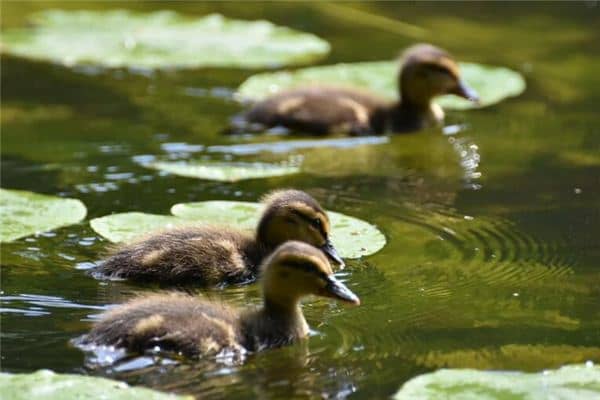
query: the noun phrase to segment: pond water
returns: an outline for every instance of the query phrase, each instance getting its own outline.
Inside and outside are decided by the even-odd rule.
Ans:
[[[529,87],[524,95],[480,111],[450,112],[447,123],[461,128],[408,134],[346,147],[289,148],[289,152],[263,152],[226,146],[297,139],[278,136],[228,137],[219,134],[242,107],[231,98],[234,88],[255,71],[206,69],[149,73],[120,70],[71,69],[2,55],[2,187],[80,198],[88,206],[88,218],[134,210],[165,215],[174,203],[217,199],[254,201],[269,189],[292,186],[312,193],[326,208],[370,221],[383,231],[389,242],[378,254],[349,262],[341,276],[361,298],[363,305],[354,308],[312,299],[303,308],[314,332],[309,340],[292,347],[255,354],[242,364],[137,359],[111,367],[100,367],[68,341],[86,332],[99,312],[143,290],[157,290],[121,282],[99,282],[85,272],[101,257],[108,243],[92,231],[87,222],[2,245],[2,371],[27,373],[41,368],[110,377],[158,389],[198,395],[203,398],[384,398],[395,392],[401,384],[415,375],[446,366],[534,371],[589,360],[600,362],[600,105],[600,8],[596,2],[550,3],[497,5],[476,3],[450,4],[376,3],[359,8],[417,25],[422,29],[401,31],[385,24],[370,24],[305,3],[173,3],[168,7],[194,16],[213,11],[240,18],[261,18],[319,35],[332,43],[332,53],[323,63],[388,59],[415,41],[430,41],[450,50],[461,60],[508,66],[525,75]],[[303,174],[225,184],[168,175],[142,167],[139,161],[154,156],[249,161],[285,161],[302,156]],[[30,12],[50,7],[67,9],[121,7],[148,11],[168,6],[154,2],[97,3],[7,2],[2,4],[3,27],[21,26]],[[257,285],[200,291],[240,306],[259,302]]]

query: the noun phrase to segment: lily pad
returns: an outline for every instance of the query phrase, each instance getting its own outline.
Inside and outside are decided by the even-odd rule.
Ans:
[[[91,220],[90,225],[97,233],[113,242],[126,242],[156,229],[167,228],[188,223],[222,224],[242,229],[253,230],[257,224],[263,205],[259,203],[230,201],[207,201],[201,202],[176,204],[171,209],[172,216],[155,215],[136,212],[109,215]],[[334,212],[328,212],[332,226],[332,235],[331,240],[342,257],[347,258],[357,258],[375,253],[381,249],[386,243],[385,236],[373,225],[359,219]]]
[[[342,257],[347,258],[357,258],[375,253],[381,249],[386,243],[385,236],[373,225],[359,219],[339,213],[327,211],[331,224],[331,240]],[[208,223],[230,224],[250,229],[256,226],[262,210],[263,205],[259,203],[228,201],[207,201],[192,203],[182,203],[174,205],[171,209],[171,213],[178,217],[204,221]]]
[[[194,399],[190,396],[181,396],[160,392],[145,388],[131,387],[125,383],[108,379],[70,374],[58,374],[48,370],[40,370],[33,373],[23,374],[0,373],[0,387],[2,387],[2,400],[19,400],[42,399],[48,400],[93,399],[161,400]]]
[[[183,16],[171,11],[160,11],[148,13],[137,13],[124,10],[98,11],[75,11],[47,10],[30,16],[31,27],[7,30],[2,35],[2,51],[21,57],[55,62],[70,66],[75,65],[91,65],[105,67],[129,67],[147,69],[178,67],[188,68],[203,67],[243,67],[253,68],[274,67],[308,62],[326,55],[330,48],[328,43],[314,35],[275,25],[265,20],[249,21],[230,19],[218,14],[212,14],[197,18]]]
[[[226,224],[235,226],[241,229],[254,229],[258,223],[259,216],[262,211],[262,205],[259,203],[235,201],[202,201],[204,202],[178,203],[171,207],[171,213],[178,217],[190,220],[200,220],[212,224]]]
[[[242,180],[273,177],[288,175],[300,172],[300,167],[287,164],[274,164],[259,162],[194,162],[182,161],[174,162],[160,161],[144,165],[148,167],[181,176],[208,180],[228,182],[234,182]]]
[[[393,398],[397,400],[409,399],[413,400],[438,399],[479,399],[486,400],[521,399],[525,400],[544,399],[600,399],[600,367],[591,365],[575,365],[565,366],[555,370],[548,370],[541,373],[532,373],[497,371],[482,371],[466,369],[444,369],[418,376],[406,382]]]
[[[94,231],[112,242],[123,242],[130,241],[137,237],[149,232],[161,229],[169,229],[188,222],[185,220],[170,216],[143,213],[139,212],[127,212],[108,215],[90,220],[90,225]]]
[[[84,219],[86,215],[86,208],[82,202],[76,199],[64,198],[16,190],[0,189],[0,219],[2,223],[0,227],[0,242],[8,242],[38,233],[77,223]]]
[[[369,90],[376,94],[388,99],[392,100],[397,98],[397,83],[396,79],[398,66],[396,61],[380,61],[375,62],[345,63],[325,66],[304,68],[293,71],[285,71],[256,74],[244,81],[237,90],[236,97],[243,100],[259,100],[285,89],[311,84],[318,84],[350,86]],[[455,96],[443,96],[437,99],[438,103],[447,109],[466,109],[484,107],[497,103],[506,98],[519,95],[524,91],[526,86],[525,81],[519,73],[504,67],[491,66],[472,63],[460,63],[460,67],[464,80],[477,91],[480,96],[480,104],[476,104]]]

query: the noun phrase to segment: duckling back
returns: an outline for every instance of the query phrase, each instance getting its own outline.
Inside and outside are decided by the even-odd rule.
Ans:
[[[240,331],[237,311],[220,303],[204,301],[188,295],[171,293],[173,294],[154,294],[135,299],[106,313],[90,332],[81,339],[79,343],[114,346],[133,352],[142,353],[147,350],[158,348],[164,351],[174,351],[188,357],[203,355],[217,354],[223,351],[244,352],[243,341]]]
[[[385,112],[389,107],[385,102],[365,92],[348,88],[341,88],[317,86],[284,91],[254,105],[245,115],[247,121],[268,127],[275,126],[284,126],[301,132],[322,135],[332,133],[339,133],[357,135],[364,135],[384,132]]]
[[[231,230],[221,227],[195,226],[156,232],[133,243],[115,248],[107,259],[96,270],[103,275],[118,278],[128,278],[140,281],[152,281],[162,283],[188,283],[207,284],[244,282],[253,278],[264,251],[255,241],[251,234]]]

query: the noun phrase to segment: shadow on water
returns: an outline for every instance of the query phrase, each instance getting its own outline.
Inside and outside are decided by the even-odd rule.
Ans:
[[[91,77],[71,70],[61,66],[38,62],[34,62],[3,55],[2,60],[2,104],[21,104],[29,107],[42,106],[46,107],[67,106],[74,109],[79,114],[91,116],[103,116],[136,118],[140,111],[130,100],[128,96],[111,89],[102,82],[107,77],[99,75]],[[45,79],[30,79],[30,77],[41,77]]]

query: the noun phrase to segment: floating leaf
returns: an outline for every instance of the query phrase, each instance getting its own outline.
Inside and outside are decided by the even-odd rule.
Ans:
[[[284,71],[269,73],[261,73],[252,76],[240,85],[236,94],[240,99],[259,100],[282,90],[309,84],[320,84],[350,86],[369,90],[376,94],[391,100],[397,98],[397,61],[380,61],[330,65],[326,66],[304,68],[293,71]],[[480,96],[480,104],[478,105],[456,96],[443,96],[436,101],[445,108],[454,109],[465,109],[482,107],[494,104],[508,97],[516,96],[523,92],[526,86],[523,77],[518,73],[507,68],[469,63],[459,63],[465,81],[477,91]]]
[[[0,189],[0,219],[2,223],[0,227],[0,242],[8,242],[34,234],[43,232],[79,222],[86,217],[86,208],[82,202],[76,199],[63,198],[24,191]]]
[[[136,212],[114,214],[91,220],[90,225],[97,233],[113,242],[120,242],[127,241],[157,229],[173,227],[179,225],[193,223],[221,224],[251,230],[256,227],[263,205],[258,203],[229,201],[206,201],[202,202],[176,204],[171,209],[173,216],[154,215]],[[345,258],[356,258],[372,254],[380,250],[387,243],[384,235],[374,226],[364,221],[340,213],[328,212],[332,226],[332,240],[340,255]]]
[[[146,233],[161,229],[169,229],[185,223],[187,221],[171,216],[150,214],[138,212],[127,212],[108,215],[90,220],[90,225],[94,231],[112,242],[122,242],[129,241]]]
[[[397,400],[454,399],[480,399],[484,400],[521,399],[576,399],[580,400],[600,398],[600,367],[591,365],[569,365],[556,370],[548,370],[541,373],[533,373],[494,371],[482,371],[466,369],[444,369],[418,376],[406,382],[393,398]]]
[[[58,374],[48,370],[40,370],[33,373],[23,374],[0,373],[0,387],[2,387],[2,400],[28,400],[32,399],[59,400],[92,399],[163,400],[192,399],[192,396],[181,396],[160,392],[145,388],[131,387],[125,383],[108,379],[70,374]]]
[[[185,161],[171,162],[166,162],[160,161],[147,164],[145,166],[177,175],[187,177],[218,181],[231,182],[250,179],[274,177],[294,174],[300,172],[300,167],[288,164],[274,164],[258,162],[189,162]]]
[[[332,241],[342,257],[347,258],[357,258],[375,253],[381,249],[386,243],[385,237],[375,226],[356,218],[339,213],[329,211],[328,213],[331,223]],[[258,203],[227,201],[209,201],[205,202],[175,204],[170,211],[178,217],[204,221],[210,223],[221,223],[250,228],[255,227],[262,210],[262,204]]]
[[[178,203],[171,207],[171,213],[176,216],[190,220],[199,220],[214,224],[225,224],[235,226],[241,229],[254,229],[257,225],[260,214],[262,210],[261,204],[249,202],[227,201],[202,201],[204,202],[182,203]]]
[[[2,37],[2,51],[25,58],[47,60],[68,65],[93,65],[105,67],[161,68],[174,67],[242,67],[257,68],[306,63],[329,53],[329,43],[313,35],[274,25],[266,20],[246,21],[230,19],[218,14],[212,14],[199,18],[185,17],[171,11],[161,11],[149,13],[136,13],[124,10],[100,11],[74,11],[48,10],[33,15],[31,19],[32,27],[4,31]]]
[[[331,239],[342,256],[349,258],[357,258],[375,253],[385,246],[386,240],[382,232],[378,230],[375,226],[359,219],[339,213],[332,212],[328,212],[332,227]]]

